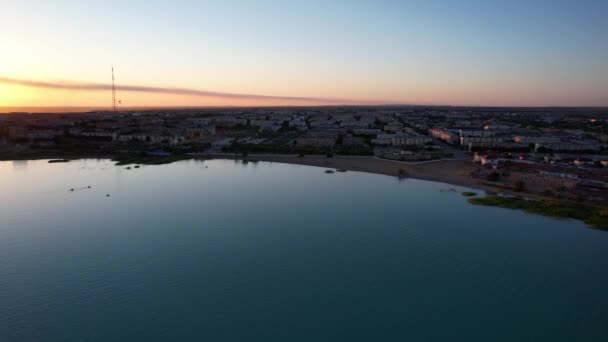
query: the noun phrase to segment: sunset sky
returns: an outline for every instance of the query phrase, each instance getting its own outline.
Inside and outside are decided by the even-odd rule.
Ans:
[[[127,106],[299,105],[306,104],[428,104],[526,106],[608,106],[608,1],[462,1],[127,1],[54,1],[0,0],[0,106],[110,106],[111,65],[115,68],[119,99]]]

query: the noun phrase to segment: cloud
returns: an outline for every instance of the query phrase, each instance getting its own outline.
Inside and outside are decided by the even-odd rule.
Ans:
[[[344,99],[305,97],[277,96],[267,95],[229,93],[185,88],[157,87],[130,85],[116,85],[116,91],[137,92],[164,94],[194,96],[244,100],[267,100],[284,101],[308,103],[331,104],[369,104],[362,101],[356,101]],[[24,86],[28,87],[79,91],[107,91],[111,90],[112,86],[108,84],[68,81],[44,81],[10,78],[0,76],[0,83]]]

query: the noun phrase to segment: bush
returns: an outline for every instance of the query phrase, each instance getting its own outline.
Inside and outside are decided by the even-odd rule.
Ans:
[[[525,190],[525,183],[524,181],[520,179],[514,185],[514,191],[520,192]]]

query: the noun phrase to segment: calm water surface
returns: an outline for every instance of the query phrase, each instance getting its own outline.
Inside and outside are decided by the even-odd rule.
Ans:
[[[85,160],[53,165],[42,161],[0,162],[0,341],[483,341],[608,341],[608,233],[590,229],[580,222],[556,220],[505,209],[469,205],[459,193],[441,191],[450,185],[353,172],[325,174],[323,168],[267,163],[246,164],[232,161],[191,161],[127,170],[104,160]]]

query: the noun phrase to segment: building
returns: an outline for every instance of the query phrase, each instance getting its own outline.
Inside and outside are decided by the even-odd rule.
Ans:
[[[362,128],[358,129],[353,129],[352,131],[354,135],[358,135],[375,136],[382,134],[382,130],[378,129],[369,129],[371,128],[365,129],[360,129]]]
[[[493,137],[497,134],[495,130],[489,130],[482,128],[461,127],[463,128],[451,128],[448,130],[456,134],[460,137]]]
[[[392,146],[420,146],[424,145],[428,143],[432,143],[432,139],[428,136],[421,135],[407,134],[397,134],[392,137]]]
[[[600,151],[604,146],[596,141],[584,140],[572,140],[570,141],[564,141],[557,143],[536,143],[534,146],[534,150],[537,152],[543,150],[557,151],[572,152],[595,152]]]
[[[336,141],[336,139],[331,137],[312,137],[308,136],[308,137],[304,136],[306,137],[299,137],[295,139],[295,144],[299,146],[303,146],[326,147],[330,147],[335,145]]]
[[[99,138],[111,140],[116,140],[118,135],[116,132],[101,130],[93,130],[91,131],[85,131],[81,132],[81,136],[91,138]]]
[[[12,125],[14,126],[9,126],[7,130],[7,136],[10,138],[23,138],[27,137],[27,130],[24,126],[18,125]]]
[[[506,144],[504,147],[503,145],[505,142],[503,137],[499,137],[491,136],[487,137],[475,136],[460,136],[459,141],[460,145],[467,147],[470,151],[474,148],[493,148],[506,147]]]
[[[397,135],[395,134],[378,134],[376,138],[377,139],[372,139],[372,144],[380,146],[392,146],[393,142],[393,137]]]
[[[459,142],[459,136],[456,134],[445,129],[441,128],[432,128],[429,130],[429,134],[434,138],[439,139],[447,143],[452,145],[460,143]]]
[[[402,123],[393,121],[393,122],[388,123],[383,127],[384,131],[389,132],[399,132],[403,129],[403,125]]]
[[[496,154],[492,152],[488,151],[487,152],[479,153],[480,152],[475,152],[474,157],[474,162],[479,163],[483,166],[494,166],[498,165],[498,159]]]

